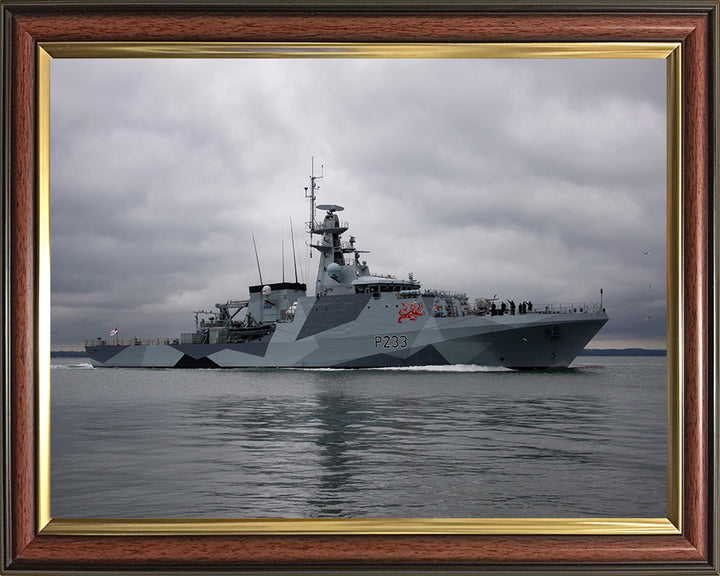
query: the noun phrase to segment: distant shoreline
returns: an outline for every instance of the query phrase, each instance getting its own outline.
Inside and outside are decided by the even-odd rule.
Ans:
[[[666,350],[658,349],[626,348],[624,349],[586,349],[581,352],[579,356],[646,356],[663,357],[667,355]],[[62,357],[87,357],[86,351],[50,351],[51,358]]]
[[[87,352],[83,351],[51,351],[50,354],[51,358],[62,357],[88,357]]]
[[[648,356],[663,357],[667,356],[667,350],[662,349],[625,348],[627,349],[584,349],[578,356]]]

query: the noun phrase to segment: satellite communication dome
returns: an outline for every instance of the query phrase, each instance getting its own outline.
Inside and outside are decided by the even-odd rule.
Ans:
[[[266,285],[262,287],[262,293],[264,296],[268,296],[271,294],[271,290],[270,286]]]
[[[342,271],[341,266],[335,262],[334,262],[329,265],[328,265],[327,269],[328,275],[334,279],[336,279],[341,275]]]

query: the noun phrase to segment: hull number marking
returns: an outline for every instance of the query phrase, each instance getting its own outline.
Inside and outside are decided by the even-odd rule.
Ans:
[[[389,349],[398,348],[406,348],[408,344],[406,335],[384,335],[380,336],[374,336],[374,344],[376,349],[381,348]]]

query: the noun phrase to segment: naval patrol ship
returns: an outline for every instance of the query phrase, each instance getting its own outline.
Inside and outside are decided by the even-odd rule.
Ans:
[[[530,304],[477,297],[472,303],[465,293],[424,289],[411,274],[405,279],[373,274],[355,246],[355,238],[342,239],[349,226],[338,218],[342,205],[315,205],[318,178],[313,172],[304,194],[310,201],[310,246],[320,254],[314,295],[307,295],[307,285],[296,281],[249,286],[249,298],[215,305],[216,310],[195,312],[195,330],[176,338],[134,339],[107,338],[87,341],[85,348],[94,367],[223,368],[255,367],[336,368],[406,367],[437,365],[470,365],[501,366],[514,369],[546,369],[567,367],[609,319],[601,303],[589,306],[534,307]],[[325,212],[321,221],[316,218],[316,209]]]

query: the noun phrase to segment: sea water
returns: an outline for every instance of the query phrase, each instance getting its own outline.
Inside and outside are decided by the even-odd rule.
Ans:
[[[93,369],[84,358],[51,359],[51,513],[53,517],[154,518],[254,518],[541,517],[666,517],[666,359],[661,357],[581,357],[568,370],[528,372],[467,366],[374,370],[208,369]]]

